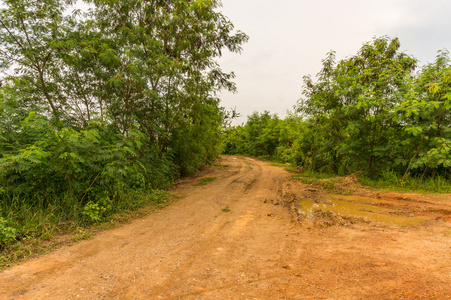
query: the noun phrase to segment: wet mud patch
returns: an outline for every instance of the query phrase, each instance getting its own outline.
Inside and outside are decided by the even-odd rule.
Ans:
[[[327,219],[330,221],[321,225],[344,225],[357,222],[371,222],[375,221],[394,225],[407,226],[419,225],[431,219],[431,216],[417,216],[408,212],[396,209],[397,205],[389,201],[365,197],[341,195],[326,195],[323,199],[314,201],[307,199],[300,200],[298,209],[300,216],[311,220],[320,219]]]
[[[359,191],[352,194],[332,194],[314,184],[305,184],[301,182],[289,181],[284,184],[284,201],[290,205],[294,219],[300,222],[313,223],[315,227],[323,228],[336,225],[343,226],[359,223],[367,223],[408,227],[426,226],[432,223],[451,221],[451,205],[446,201],[439,201],[423,195],[407,194],[396,194],[392,192],[385,194],[378,191],[365,190],[361,185],[355,189]]]
[[[287,179],[291,176],[284,170],[250,158],[225,157],[219,162],[230,166],[205,170],[197,176],[186,180],[171,190],[181,196],[177,202],[163,210],[110,231],[97,234],[93,239],[62,247],[57,251],[6,270],[0,273],[0,299],[143,299],[388,299],[448,299],[451,294],[451,222],[444,220],[451,211],[451,195],[423,195],[365,190],[356,184],[356,192],[336,192],[370,198],[336,199],[320,186]],[[318,209],[311,220],[296,214],[304,200],[316,204],[333,206],[333,199],[370,206],[358,210],[390,216],[413,217],[429,216],[432,220],[413,226],[391,225],[360,216]],[[202,177],[217,177],[214,181],[202,186],[196,186]],[[351,177],[341,183],[349,186]],[[253,163],[251,170],[245,162]]]

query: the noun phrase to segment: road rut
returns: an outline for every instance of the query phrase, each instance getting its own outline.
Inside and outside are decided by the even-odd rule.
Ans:
[[[409,229],[399,227],[365,223],[348,226],[334,226],[319,229],[309,223],[299,222],[285,199],[288,175],[285,170],[251,158],[225,157],[217,165],[201,175],[217,178],[204,186],[195,185],[200,179],[182,180],[172,191],[183,196],[178,202],[158,212],[118,228],[97,234],[93,239],[62,247],[56,251],[5,270],[0,275],[0,299],[7,299],[369,299],[451,299],[451,238],[445,236],[450,222]]]

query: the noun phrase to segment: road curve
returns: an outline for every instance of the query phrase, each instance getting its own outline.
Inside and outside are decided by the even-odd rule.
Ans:
[[[198,186],[199,178],[181,181],[172,191],[184,196],[176,203],[158,212],[118,228],[97,234],[93,239],[62,247],[51,253],[10,268],[0,273],[0,299],[369,299],[445,299],[451,292],[449,282],[451,278],[450,239],[444,239],[442,232],[417,229],[411,232],[403,229],[388,227],[370,227],[366,224],[355,225],[351,228],[335,227],[321,229],[313,228],[294,222],[289,209],[281,203],[287,192],[283,190],[290,175],[282,169],[254,159],[238,157],[224,157],[217,166],[206,171],[202,176],[215,176],[215,180],[204,186]]]
[[[272,282],[284,269],[278,270],[275,266],[280,264],[281,254],[286,246],[288,239],[281,243],[280,236],[289,235],[291,224],[288,211],[280,206],[264,205],[264,199],[276,199],[282,181],[286,175],[280,168],[268,167],[262,162],[246,158],[227,157],[220,168],[213,168],[206,176],[214,176],[218,178],[204,186],[195,186],[199,179],[182,182],[174,191],[185,196],[178,202],[159,212],[116,229],[100,233],[94,239],[63,247],[51,253],[6,270],[0,274],[0,298],[53,299],[138,299],[193,297],[197,295],[225,297],[229,293],[232,298],[238,291],[249,292],[253,289],[259,295],[263,282]],[[229,212],[223,211],[228,206]],[[267,226],[274,223],[278,226]]]

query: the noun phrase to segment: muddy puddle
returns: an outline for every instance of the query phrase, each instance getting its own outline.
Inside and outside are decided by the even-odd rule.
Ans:
[[[397,204],[391,201],[357,196],[335,195],[328,195],[319,201],[305,200],[300,200],[300,214],[304,217],[310,219],[315,219],[315,215],[319,210],[323,212],[331,211],[343,216],[361,217],[370,221],[372,220],[402,226],[409,226],[421,224],[431,218],[420,216],[407,215],[400,210],[396,210]]]

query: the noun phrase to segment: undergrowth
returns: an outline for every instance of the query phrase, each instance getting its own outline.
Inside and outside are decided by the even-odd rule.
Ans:
[[[378,178],[374,179],[363,176],[358,176],[361,183],[368,186],[380,189],[388,190],[403,191],[417,192],[424,193],[451,193],[451,182],[438,175],[434,177],[422,178],[408,176],[402,181],[402,177],[392,172],[385,172]]]
[[[371,178],[362,174],[358,174],[357,177],[362,185],[370,187],[389,191],[427,193],[451,193],[451,182],[438,175],[434,177],[422,178],[408,176],[402,181],[402,176],[395,174],[397,173],[387,171],[383,173],[377,178]],[[288,171],[295,174],[291,175],[290,180],[297,180],[307,184],[317,184],[326,189],[332,191],[336,190],[336,183],[334,179],[336,175],[328,173],[314,172],[316,171],[308,170],[304,171],[290,165],[276,162],[271,162],[270,166],[284,167]]]
[[[143,216],[151,212],[164,207],[176,200],[175,196],[165,191],[159,190],[152,190],[145,192],[129,193],[116,202],[109,204],[108,209],[100,206],[82,206],[75,201],[65,201],[46,207],[32,206],[21,204],[18,200],[13,202],[13,207],[8,208],[9,214],[0,218],[0,270],[26,259],[48,252],[62,244],[75,242],[92,237],[95,231],[113,228],[118,225]],[[4,203],[2,203],[0,213],[3,209]]]
[[[216,177],[203,177],[205,178],[201,178],[200,182],[196,185],[198,185],[202,186],[207,184],[207,183],[212,181],[216,179]]]

